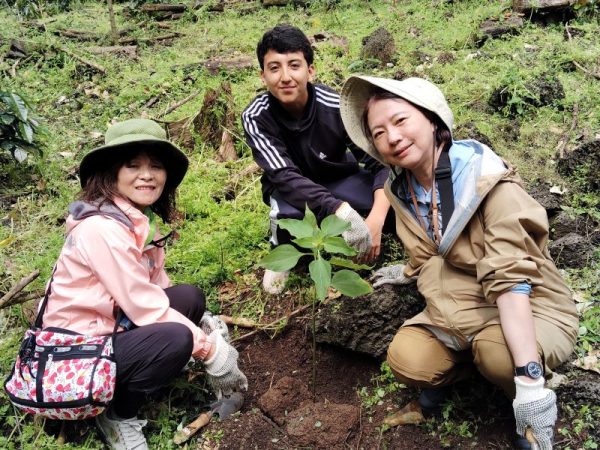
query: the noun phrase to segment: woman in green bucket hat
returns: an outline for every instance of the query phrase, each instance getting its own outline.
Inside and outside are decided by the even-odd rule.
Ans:
[[[238,368],[238,352],[229,344],[227,328],[223,322],[205,311],[205,299],[202,291],[191,285],[172,286],[164,269],[166,238],[159,233],[156,216],[168,223],[175,213],[175,193],[188,168],[188,160],[184,153],[166,139],[166,133],[160,125],[148,119],[132,119],[112,125],[105,134],[105,145],[92,150],[83,159],[80,166],[81,193],[78,200],[69,206],[66,240],[55,267],[47,308],[44,314],[44,327],[57,327],[88,335],[111,335],[118,312],[122,314],[114,344],[117,367],[115,395],[110,407],[95,420],[105,440],[114,449],[148,449],[142,429],[146,421],[137,418],[138,410],[149,394],[172,380],[192,357],[204,362],[208,379],[218,397],[248,388],[246,377]]]
[[[469,377],[476,370],[512,398],[518,436],[515,442],[518,448],[550,449],[557,415],[556,395],[543,384],[552,376],[552,369],[568,359],[576,339],[578,318],[573,300],[547,250],[548,223],[545,209],[526,193],[514,168],[483,144],[473,140],[455,141],[452,135],[454,117],[442,92],[429,81],[419,78],[397,80],[355,75],[345,82],[340,102],[342,119],[350,137],[363,150],[390,167],[390,176],[384,188],[396,215],[397,233],[409,257],[407,264],[385,267],[374,273],[375,285],[416,283],[426,302],[425,310],[404,323],[388,347],[387,360],[396,377],[403,383],[423,389],[419,398],[399,413],[418,410],[425,416],[440,409],[449,385]]]

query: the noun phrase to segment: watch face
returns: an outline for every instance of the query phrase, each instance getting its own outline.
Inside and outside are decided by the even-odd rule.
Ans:
[[[540,378],[543,375],[543,371],[541,365],[536,362],[531,362],[526,365],[526,368],[527,376],[534,379]]]

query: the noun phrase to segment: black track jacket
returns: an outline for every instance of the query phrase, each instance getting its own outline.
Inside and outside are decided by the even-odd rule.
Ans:
[[[284,200],[300,210],[304,210],[306,204],[319,217],[324,217],[335,212],[342,202],[336,198],[321,184],[342,179],[359,171],[359,162],[374,175],[373,191],[382,188],[390,170],[365,153],[353,144],[344,129],[339,110],[339,95],[332,89],[323,85],[308,83],[309,98],[304,115],[300,120],[289,115],[274,96],[267,92],[257,96],[242,113],[242,119],[246,140],[252,150],[254,159],[264,172],[262,178],[263,200],[269,205],[269,196],[277,190]]]

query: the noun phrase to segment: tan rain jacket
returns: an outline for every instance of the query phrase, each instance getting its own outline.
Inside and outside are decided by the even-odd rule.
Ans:
[[[489,325],[500,323],[496,300],[499,295],[510,290],[519,283],[526,282],[532,286],[531,301],[538,341],[544,352],[547,364],[553,367],[566,359],[571,352],[576,338],[578,319],[571,293],[562,279],[547,250],[549,226],[545,209],[524,190],[514,168],[502,160],[491,149],[476,141],[462,141],[476,149],[468,167],[469,173],[463,190],[456,196],[454,213],[438,247],[429,237],[406,206],[390,189],[395,176],[392,170],[384,190],[395,211],[397,232],[410,258],[405,269],[405,276],[418,276],[418,289],[426,300],[426,309],[403,325],[424,325],[431,329],[436,328],[453,341],[451,347],[464,349],[478,332]],[[381,155],[372,155],[381,160]]]

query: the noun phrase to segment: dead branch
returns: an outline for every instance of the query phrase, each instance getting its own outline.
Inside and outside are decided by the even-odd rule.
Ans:
[[[200,91],[198,91],[181,100],[169,107],[162,113],[157,116],[158,118],[166,116],[194,98],[199,95]]]
[[[62,30],[58,30],[53,33],[64,37],[74,39],[81,41],[93,41],[97,40],[101,37],[85,31],[83,31],[72,29],[66,29]]]
[[[146,13],[161,12],[166,12],[181,13],[186,11],[187,7],[183,4],[147,4],[142,5],[141,10]]]
[[[557,147],[560,159],[563,159],[565,155],[564,152],[570,136],[576,127],[578,114],[578,106],[576,103],[573,107],[573,116],[571,126],[567,132],[562,136]]]
[[[573,61],[573,64],[579,69],[586,74],[598,80],[600,80],[600,73],[596,71],[592,71],[584,67],[576,61]]]
[[[40,273],[38,269],[30,274],[23,278],[12,288],[0,299],[0,308],[3,308],[5,304],[17,294],[23,290],[24,288],[38,277]]]
[[[159,41],[173,39],[181,36],[183,34],[175,32],[176,33],[171,33],[166,35],[149,38],[123,38],[119,39],[119,44],[125,44],[148,43],[155,42]]]
[[[23,304],[33,300],[41,300],[45,292],[41,291],[33,291],[31,292],[25,293],[16,296],[9,300],[8,302],[1,306],[1,308],[5,308],[11,306]]]
[[[308,304],[301,307],[295,310],[282,318],[276,320],[266,325],[259,329],[253,331],[231,340],[231,342],[234,342],[242,340],[252,336],[263,330],[272,328],[274,327],[284,320],[287,321],[301,313],[307,309],[312,305]]]
[[[254,67],[254,61],[251,57],[244,57],[225,59],[219,59],[217,58],[190,64],[182,65],[176,65],[172,67],[173,71],[180,69],[186,69],[203,68],[207,69],[209,73],[214,74],[221,70],[229,71],[236,70],[246,69]]]
[[[106,69],[102,66],[96,63],[86,59],[78,55],[63,47],[55,45],[51,47],[56,50],[60,51],[70,56],[80,62],[94,69],[103,74],[107,73]]]
[[[27,21],[21,22],[22,25],[28,27],[36,28],[36,29],[41,32],[45,32],[47,31],[46,24],[54,22],[58,19],[54,18],[52,18],[42,21],[41,20]]]
[[[116,45],[117,46],[95,47],[87,47],[85,50],[95,55],[115,54],[119,54],[127,56],[133,59],[137,58],[137,45],[122,46]]]

